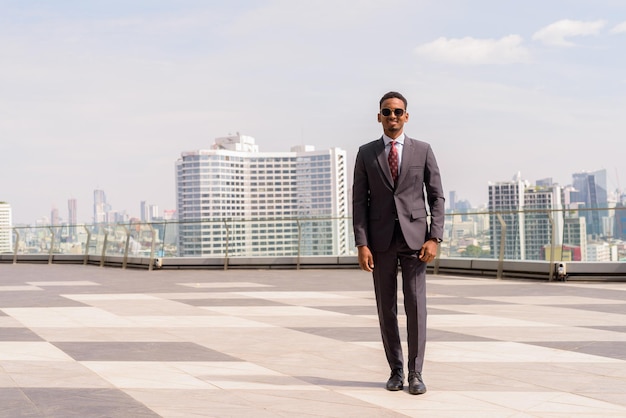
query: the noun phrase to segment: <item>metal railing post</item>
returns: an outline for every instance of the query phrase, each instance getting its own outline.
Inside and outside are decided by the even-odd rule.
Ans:
[[[228,270],[229,250],[229,228],[228,224],[226,220],[223,220],[226,230],[226,236],[225,251],[224,266],[224,270]]]
[[[105,262],[106,250],[107,243],[108,239],[108,233],[105,228],[103,243],[103,245],[101,253],[100,267],[103,267]]]
[[[123,227],[126,235],[125,245],[123,258],[122,269],[126,269],[127,265],[130,236],[130,230],[124,225],[119,225]]]
[[[506,230],[506,224],[503,218],[500,213],[496,213],[501,226],[500,246],[499,253],[498,266],[496,278],[501,280],[503,276],[503,264],[505,248]]]
[[[51,234],[50,248],[49,252],[48,263],[50,266],[52,263],[54,246],[55,242],[55,235],[52,226],[51,226],[47,228],[50,230]]]
[[[88,263],[89,253],[89,249],[91,238],[91,233],[89,229],[88,230],[87,225],[82,225],[85,230],[87,234],[87,238],[85,246],[85,251],[84,256],[83,265],[87,265]]]
[[[154,257],[156,241],[156,231],[153,227],[152,224],[146,224],[149,226],[151,233],[151,246],[149,264],[148,270],[151,271],[153,270],[154,262]]]
[[[450,238],[450,243],[448,244],[452,244],[452,240],[454,239],[454,231],[456,214],[452,212],[451,216],[452,220],[451,219]],[[452,245],[448,245],[448,249],[447,256],[450,257],[450,254]]]
[[[552,218],[552,213],[546,211],[547,216],[550,224],[551,230],[550,258],[549,265],[549,273],[548,277],[549,281],[553,280],[554,269],[555,245],[556,232],[554,226],[554,222]]]
[[[298,232],[297,251],[297,260],[296,269],[298,270],[300,269],[301,255],[301,238],[302,236],[300,219],[296,219]]]
[[[19,247],[19,242],[20,236],[18,230],[15,228],[13,228],[14,233],[15,231],[16,237],[16,241],[14,245],[13,264],[17,264],[17,258]]]

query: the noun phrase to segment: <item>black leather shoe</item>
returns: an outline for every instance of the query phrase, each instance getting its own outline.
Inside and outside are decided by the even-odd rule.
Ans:
[[[390,391],[398,391],[403,389],[404,375],[402,369],[395,369],[391,371],[391,375],[386,385],[386,389]]]
[[[424,394],[427,390],[426,386],[423,381],[420,372],[410,372],[408,377],[409,393],[413,395]]]

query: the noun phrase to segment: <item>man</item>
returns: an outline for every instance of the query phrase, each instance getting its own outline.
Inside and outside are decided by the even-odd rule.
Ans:
[[[380,327],[384,349],[392,373],[385,388],[392,391],[402,390],[404,386],[404,372],[402,351],[397,316],[397,287],[398,261],[401,267],[404,304],[407,321],[408,347],[408,381],[410,394],[422,394],[427,391],[421,375],[423,366],[426,340],[426,298],[425,279],[426,265],[436,257],[438,244],[442,241],[444,218],[444,198],[439,169],[430,144],[407,137],[403,130],[410,117],[407,111],[407,101],[399,92],[390,92],[381,97],[377,122],[382,123],[383,137],[360,147],[356,158],[353,189],[353,225],[360,269],[372,272]],[[426,201],[430,210],[430,224],[427,221]]]

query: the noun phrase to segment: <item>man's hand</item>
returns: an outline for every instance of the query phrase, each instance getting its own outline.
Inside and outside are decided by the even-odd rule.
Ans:
[[[358,259],[360,268],[365,271],[372,272],[374,268],[373,256],[370,250],[366,245],[358,246]]]
[[[419,259],[423,262],[429,263],[433,261],[437,254],[438,245],[434,240],[429,240],[424,243],[421,249],[419,255]]]

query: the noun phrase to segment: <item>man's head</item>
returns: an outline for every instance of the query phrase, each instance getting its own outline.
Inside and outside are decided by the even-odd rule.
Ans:
[[[382,110],[383,106],[383,102],[388,99],[395,98],[402,100],[404,104],[404,108],[406,111],[407,105],[407,101],[406,99],[401,93],[393,91],[389,92],[382,96],[379,103]]]
[[[377,116],[378,120],[383,126],[384,133],[388,136],[395,139],[403,133],[403,126],[408,120],[409,116],[406,110],[407,108],[407,100],[403,95],[397,92],[388,92],[380,99],[380,109]]]

